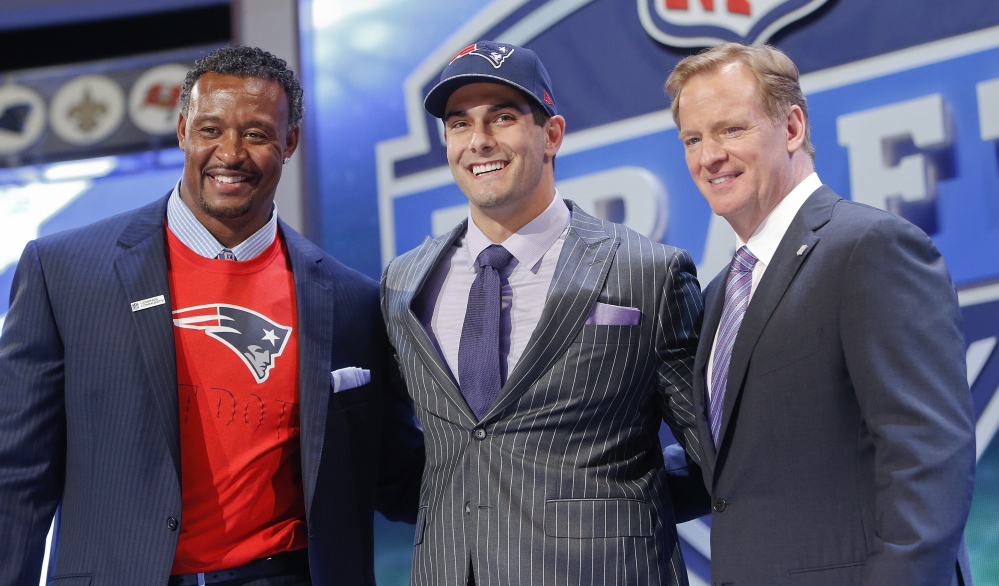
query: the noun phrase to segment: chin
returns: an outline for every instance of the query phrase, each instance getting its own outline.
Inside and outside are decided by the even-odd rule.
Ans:
[[[203,196],[198,200],[203,211],[210,216],[217,219],[232,219],[241,217],[249,213],[252,209],[254,201],[252,197],[248,200],[238,205],[214,205],[206,201]]]

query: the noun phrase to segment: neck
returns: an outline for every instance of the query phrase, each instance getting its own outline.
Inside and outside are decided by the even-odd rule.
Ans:
[[[470,216],[475,225],[494,243],[501,243],[539,216],[548,208],[555,196],[554,186],[552,186],[549,196],[545,199],[535,198],[527,205],[522,204],[509,210],[498,208],[480,208],[472,204]]]
[[[814,167],[809,157],[803,153],[799,153],[803,156],[792,159],[791,169],[786,178],[782,183],[779,192],[784,194],[769,203],[765,209],[756,210],[756,214],[743,219],[737,218],[730,219],[729,223],[740,239],[744,242],[748,242],[759,226],[780,203],[803,181],[814,171]]]

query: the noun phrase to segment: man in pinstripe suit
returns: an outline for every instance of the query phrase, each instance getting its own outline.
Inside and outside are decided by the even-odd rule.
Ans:
[[[395,368],[380,314],[377,283],[337,262],[278,219],[273,200],[283,165],[297,148],[303,91],[283,60],[252,47],[225,47],[199,60],[186,78],[177,135],[185,157],[184,175],[172,193],[148,206],[27,244],[13,281],[10,310],[0,337],[0,585],[37,586],[47,531],[55,514],[57,528],[46,583],[61,586],[309,585],[373,586],[373,509],[391,517],[415,519],[423,447],[408,400],[391,375]]]
[[[694,417],[688,398],[702,304],[693,265],[687,252],[654,242],[623,227],[594,218],[556,194],[553,162],[565,132],[546,70],[532,51],[483,40],[455,56],[424,103],[428,112],[444,121],[449,168],[470,203],[470,218],[442,237],[431,239],[391,262],[383,275],[382,302],[388,329],[425,433],[427,454],[416,533],[412,583],[420,586],[607,585],[687,584],[675,528],[676,518],[696,516],[700,501],[676,513],[672,504],[687,472],[677,445],[678,466],[665,466],[657,430],[667,420],[678,440],[697,454]],[[469,310],[495,243],[508,253],[496,269],[501,285],[492,303],[499,315],[499,344],[469,360],[467,349],[482,342],[467,332],[491,306]],[[499,372],[491,392],[483,401],[477,369],[499,358]]]

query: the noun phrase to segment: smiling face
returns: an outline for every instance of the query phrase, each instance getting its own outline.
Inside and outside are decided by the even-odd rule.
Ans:
[[[683,86],[679,96],[679,127],[688,169],[692,178],[714,212],[728,221],[743,241],[747,241],[762,221],[796,185],[811,173],[811,160],[801,148],[804,132],[804,116],[799,106],[792,106],[783,120],[775,124],[767,116],[758,100],[756,79],[744,64],[735,62],[693,77]]]
[[[283,87],[279,81],[252,77],[244,78],[210,72],[201,76],[193,87],[188,111],[179,117],[178,140],[186,158],[180,193],[183,200],[203,225],[225,246],[233,246],[245,240],[268,221],[284,158],[290,156],[298,145],[299,127],[288,130],[288,104]]]
[[[564,131],[564,120],[559,116],[552,117],[542,127],[536,124],[526,98],[519,91],[505,85],[489,83],[472,83],[457,89],[448,99],[444,121],[448,163],[456,183],[470,201],[472,220],[495,242],[500,242],[544,211],[554,197],[554,175],[552,161],[560,145]]]

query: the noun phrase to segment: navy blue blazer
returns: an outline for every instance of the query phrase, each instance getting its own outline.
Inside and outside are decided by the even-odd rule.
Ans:
[[[46,533],[58,507],[58,540],[49,569],[50,585],[164,585],[170,573],[182,518],[176,365],[164,229],[166,198],[146,206],[78,229],[42,238],[27,245],[14,276],[9,313],[0,340],[0,585],[37,585]],[[314,584],[373,585],[372,519],[375,507],[391,519],[415,520],[423,455],[422,440],[403,390],[399,389],[379,307],[377,283],[344,266],[280,222],[295,277],[299,334],[301,464]],[[333,394],[329,372],[348,366],[370,369],[373,380],[367,385]],[[130,303],[163,295],[167,303],[133,312]]]

